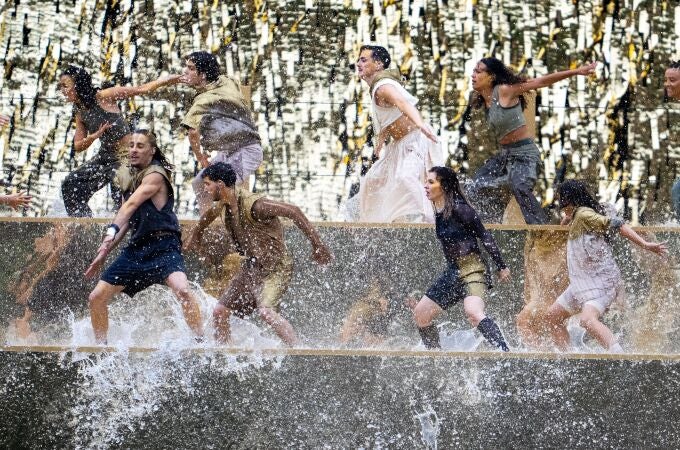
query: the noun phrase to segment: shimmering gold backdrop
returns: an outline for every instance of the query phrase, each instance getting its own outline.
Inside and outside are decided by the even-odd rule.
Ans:
[[[541,91],[537,101],[539,143],[544,151],[544,169],[539,193],[546,204],[552,199],[552,184],[563,177],[583,176],[597,186],[602,200],[613,202],[634,221],[668,222],[669,189],[676,174],[680,148],[680,107],[663,102],[663,68],[680,54],[680,5],[670,1],[491,0],[485,1],[402,0],[398,1],[327,0],[226,2],[190,0],[60,0],[44,1],[10,0],[0,7],[0,107],[13,121],[0,135],[2,179],[14,189],[28,190],[38,198],[28,215],[59,214],[59,185],[68,171],[88,156],[71,152],[73,131],[71,108],[58,93],[56,83],[61,66],[70,62],[88,67],[98,82],[141,83],[167,72],[180,72],[185,54],[200,49],[216,52],[225,69],[251,86],[253,106],[266,151],[265,162],[255,179],[256,188],[300,205],[313,219],[339,219],[339,206],[357,180],[362,157],[371,154],[367,91],[355,76],[352,65],[361,44],[371,41],[386,46],[408,80],[409,89],[420,96],[423,115],[441,132],[450,164],[470,173],[495,149],[477,112],[467,109],[471,89],[469,75],[476,60],[492,53],[531,76],[571,67],[593,59],[601,61],[597,79],[571,79]],[[132,120],[153,127],[178,169],[175,180],[179,193],[179,212],[185,215],[194,214],[193,196],[189,183],[196,166],[178,124],[191,99],[192,90],[171,87],[148,99],[139,98],[122,106]],[[100,214],[108,213],[105,192],[91,201]]]

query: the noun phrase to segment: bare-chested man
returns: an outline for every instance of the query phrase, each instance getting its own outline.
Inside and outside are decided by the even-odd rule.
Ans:
[[[108,302],[115,294],[123,292],[131,296],[154,284],[164,283],[169,286],[180,302],[187,323],[198,338],[203,335],[200,312],[197,300],[189,288],[183,257],[181,253],[181,234],[178,220],[173,210],[174,198],[172,185],[169,178],[172,167],[157,146],[154,134],[146,130],[135,130],[129,138],[129,159],[131,168],[123,167],[118,171],[117,178],[125,201],[107,229],[97,255],[85,273],[85,277],[93,277],[103,265],[109,252],[120,242],[127,231],[131,231],[129,243],[110,267],[103,273],[99,282],[89,296],[89,304],[96,343],[106,343],[108,330]]]
[[[229,343],[231,338],[229,325],[230,315],[247,316],[257,309],[262,319],[271,326],[285,344],[294,345],[297,341],[295,331],[287,320],[279,314],[278,309],[280,301],[287,288],[293,272],[293,263],[284,241],[283,227],[278,217],[290,218],[312,243],[312,257],[318,264],[328,264],[332,258],[330,251],[320,238],[318,233],[297,206],[265,198],[262,194],[252,193],[234,186],[238,176],[229,164],[220,162],[208,166],[202,173],[205,190],[217,203],[202,216],[190,239],[185,244],[185,249],[199,248],[204,231],[218,216],[222,217],[227,231],[231,235],[239,253],[243,257],[240,270],[221,297],[213,312],[213,316],[216,338],[219,342]]]

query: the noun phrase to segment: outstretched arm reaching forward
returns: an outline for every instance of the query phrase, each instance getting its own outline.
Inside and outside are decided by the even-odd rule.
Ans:
[[[253,203],[252,211],[254,218],[264,220],[275,217],[285,217],[291,219],[298,228],[302,231],[312,244],[312,258],[318,263],[324,265],[330,263],[333,257],[328,247],[322,241],[317,231],[302,212],[297,206],[264,198]]]

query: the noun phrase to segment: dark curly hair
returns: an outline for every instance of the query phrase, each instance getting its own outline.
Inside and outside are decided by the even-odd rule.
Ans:
[[[62,71],[61,76],[68,76],[74,81],[75,91],[78,103],[78,106],[88,109],[97,105],[96,95],[99,89],[94,86],[93,87],[91,75],[84,69],[80,67],[72,65],[69,65]]]
[[[584,206],[592,209],[601,214],[605,214],[604,208],[589,191],[588,186],[584,181],[571,179],[572,180],[566,180],[557,187],[557,194],[559,198],[559,205],[560,209],[570,205],[576,207]]]
[[[503,84],[510,85],[519,84],[525,82],[528,78],[518,75],[497,58],[491,57],[487,58],[483,58],[479,61],[486,66],[486,70],[493,78],[492,86],[503,85]],[[473,101],[473,105],[477,108],[483,107],[485,103],[483,97],[477,93]],[[523,96],[521,94],[519,98],[523,110],[526,106],[526,102]]]

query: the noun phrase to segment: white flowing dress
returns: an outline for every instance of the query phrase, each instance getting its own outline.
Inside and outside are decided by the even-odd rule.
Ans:
[[[432,142],[419,130],[414,130],[399,140],[389,143],[383,147],[380,157],[372,166],[361,180],[359,194],[359,222],[419,222],[434,223],[434,212],[431,203],[426,197],[424,187],[428,171],[431,167],[443,164],[443,158],[440,144]],[[379,135],[381,130],[393,123],[403,114],[397,107],[386,108],[378,106],[374,97],[372,103],[372,119],[375,136]],[[418,100],[404,89],[398,82],[390,79],[384,79],[377,82],[372,93],[372,97],[379,87],[388,84],[394,85],[411,104],[416,105]]]

